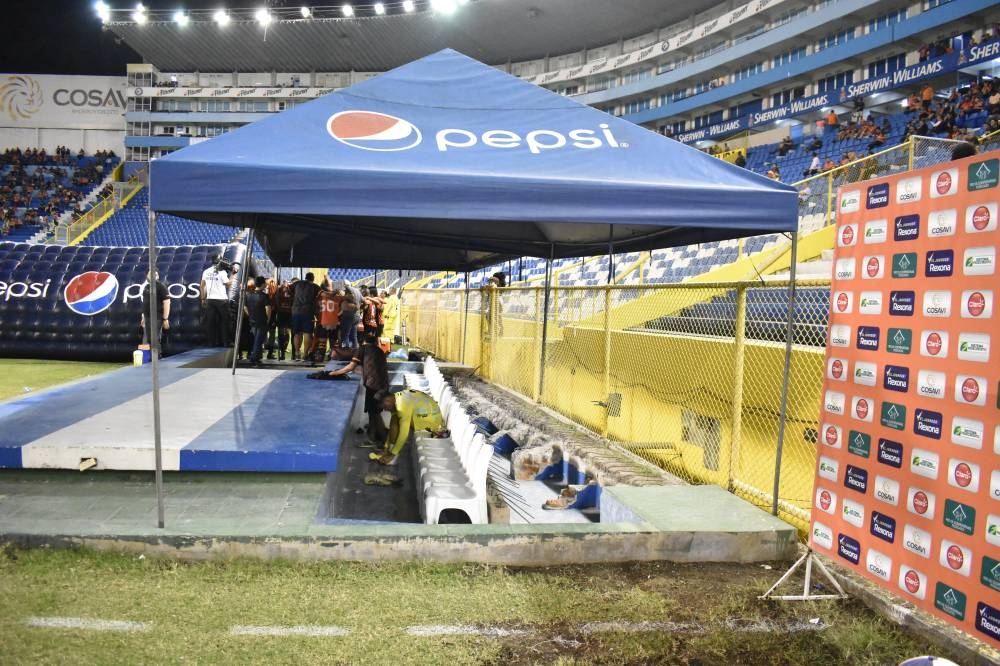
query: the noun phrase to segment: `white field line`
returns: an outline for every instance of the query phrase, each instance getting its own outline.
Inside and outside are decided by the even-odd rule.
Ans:
[[[466,635],[476,635],[494,637],[501,637],[527,635],[534,632],[529,629],[511,629],[499,627],[478,627],[470,625],[416,625],[405,628],[405,633],[412,636],[443,636]]]
[[[123,632],[146,631],[152,628],[152,624],[140,622],[84,618],[56,617],[30,617],[25,619],[26,626],[41,628],[72,629],[95,631],[114,631]]]
[[[255,626],[237,625],[230,628],[230,635],[267,636],[300,636],[323,637],[340,637],[350,635],[350,630],[335,626],[307,625],[285,626]]]

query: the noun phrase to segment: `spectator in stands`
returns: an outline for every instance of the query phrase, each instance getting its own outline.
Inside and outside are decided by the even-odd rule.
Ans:
[[[397,341],[400,335],[400,300],[397,294],[396,288],[392,287],[385,293],[383,314],[385,325],[385,333],[392,341]]]
[[[411,432],[425,436],[438,437],[448,436],[439,407],[432,397],[422,392],[408,389],[397,393],[381,391],[374,396],[375,402],[392,415],[388,433],[383,449],[370,454],[369,458],[385,465],[392,464],[410,438]]]
[[[934,89],[929,84],[925,84],[920,91],[921,105],[924,110],[930,110],[934,96]]]
[[[778,156],[783,157],[789,152],[794,149],[794,144],[790,136],[786,136],[781,139],[777,151]]]
[[[869,151],[875,150],[885,145],[886,140],[886,136],[884,132],[880,128],[875,131],[874,139],[869,143],[868,147]]]
[[[824,163],[822,171],[825,172],[835,169],[837,165],[833,161],[831,157],[827,157],[826,161]]]
[[[272,312],[271,304],[266,289],[266,279],[258,275],[253,281],[253,290],[249,289],[244,299],[244,313],[249,324],[252,338],[249,356],[250,365],[259,367],[261,363],[264,343],[266,339],[268,325]]]
[[[742,151],[737,154],[733,164],[742,168],[746,168],[747,163],[745,153]]]
[[[158,274],[154,274],[155,278],[150,281],[150,275],[147,271],[146,280],[141,295],[142,313],[140,317],[140,326],[143,332],[142,344],[151,345],[154,333],[157,337],[162,356],[167,355],[167,345],[170,327],[170,314],[171,304],[167,285],[160,281]],[[157,304],[156,311],[157,321],[150,326],[149,314],[150,312],[151,284],[153,288],[152,298]]]
[[[232,286],[234,277],[231,270],[225,265],[220,264],[218,255],[213,255],[211,259],[212,265],[203,272],[200,287],[200,299],[205,327],[206,343],[210,346],[222,347],[231,345],[232,330],[231,330],[229,290]]]
[[[293,287],[293,299],[291,311],[292,317],[292,361],[304,361],[309,349],[315,325],[316,304],[319,288],[315,283],[315,275],[309,271],[304,279],[296,282]]]
[[[839,128],[839,120],[838,116],[835,111],[831,108],[828,113],[826,120],[826,133],[832,133],[837,132]]]
[[[817,152],[812,152],[812,159],[809,167],[805,170],[804,175],[808,177],[816,175],[820,173],[821,167],[821,162],[819,156]]]
[[[770,168],[766,174],[767,177],[773,180],[780,180],[780,171],[777,164],[772,164]]]
[[[362,373],[362,381],[365,388],[364,412],[368,415],[367,439],[366,444],[373,446],[385,445],[388,432],[381,417],[382,408],[381,401],[375,398],[378,394],[388,392],[390,387],[386,354],[379,346],[377,336],[366,335],[360,347],[355,351],[347,365],[335,371],[319,371],[308,376],[315,379],[332,379],[345,376],[360,366]]]

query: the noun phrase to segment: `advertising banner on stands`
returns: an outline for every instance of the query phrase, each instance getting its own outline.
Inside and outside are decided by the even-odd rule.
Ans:
[[[120,130],[124,127],[123,115],[126,109],[126,77],[17,74],[0,74],[0,127],[11,128],[49,129]]]
[[[839,192],[833,280],[810,539],[812,548],[993,646],[1000,647],[1000,356],[992,341],[1000,341],[999,283],[997,269],[1000,159],[978,156],[892,177],[845,186]]]
[[[995,59],[1000,55],[1000,38],[960,51],[900,69],[894,72],[863,80],[843,87],[838,90],[802,98],[748,115],[707,126],[677,135],[677,140],[686,143],[715,139],[754,128],[763,124],[796,116],[820,108],[846,104],[855,97],[863,97],[891,90],[942,75],[955,72],[960,69]]]

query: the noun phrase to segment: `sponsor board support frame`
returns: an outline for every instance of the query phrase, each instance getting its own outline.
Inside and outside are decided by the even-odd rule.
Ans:
[[[154,329],[157,316],[156,312],[158,301],[153,295],[156,277],[156,217],[156,213],[150,208],[148,214],[148,279],[150,286],[149,310],[145,314],[148,319],[150,333],[149,340],[151,354],[152,398],[154,434],[155,482],[157,509],[157,526],[161,529],[165,527],[161,422],[159,386],[159,367],[160,337]]]
[[[779,578],[770,589],[758,598],[763,600],[800,601],[835,599],[845,600],[848,596],[840,584],[810,548]],[[791,577],[794,572],[804,564],[805,572],[803,587],[802,595],[775,595],[774,592]],[[814,564],[836,591],[836,594],[812,594],[812,568]]]
[[[778,516],[779,494],[783,448],[786,425],[794,325],[796,289],[795,283],[798,241],[798,232],[792,232],[791,237],[789,285],[788,290],[788,306],[786,324],[786,334],[783,365],[782,387],[778,425],[777,446],[773,479],[772,515]]]

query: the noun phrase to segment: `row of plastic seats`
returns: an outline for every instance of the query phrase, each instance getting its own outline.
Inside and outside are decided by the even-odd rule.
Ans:
[[[463,511],[473,524],[486,524],[488,520],[486,497],[486,484],[489,465],[494,450],[459,402],[453,390],[446,382],[433,358],[425,359],[424,376],[406,376],[407,387],[427,391],[438,404],[450,433],[447,438],[416,437],[413,449],[418,471],[418,493],[421,499],[421,512],[426,524],[438,524],[442,512],[448,510]]]

